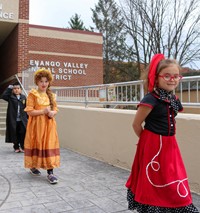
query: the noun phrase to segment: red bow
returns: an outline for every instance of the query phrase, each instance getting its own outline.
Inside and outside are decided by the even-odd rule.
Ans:
[[[151,60],[149,68],[148,79],[148,91],[151,92],[152,92],[152,91],[154,88],[156,73],[157,67],[160,61],[166,58],[164,56],[163,54],[155,54]]]

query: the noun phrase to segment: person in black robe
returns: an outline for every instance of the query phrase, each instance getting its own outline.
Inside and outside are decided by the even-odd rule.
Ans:
[[[7,112],[6,121],[6,135],[5,142],[9,143],[13,143],[13,146],[15,153],[24,152],[24,141],[26,130],[27,121],[28,117],[26,111],[25,113],[24,109],[26,106],[26,96],[22,94],[22,90],[21,85],[17,82],[12,85],[9,85],[7,89],[6,89],[3,94],[1,98],[8,102]]]

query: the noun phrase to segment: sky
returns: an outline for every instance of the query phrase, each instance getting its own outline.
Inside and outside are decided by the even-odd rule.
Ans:
[[[30,0],[29,21],[30,25],[31,24],[46,26],[57,27],[61,28],[65,28],[69,27],[68,21],[69,22],[71,17],[75,15],[76,12],[80,17],[80,18],[83,22],[85,27],[88,28],[94,25],[91,18],[92,16],[92,12],[90,8],[95,8],[95,4],[97,4],[99,0]]]

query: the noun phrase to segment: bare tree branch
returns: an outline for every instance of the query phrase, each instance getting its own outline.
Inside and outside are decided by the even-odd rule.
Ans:
[[[119,0],[122,13],[125,20],[125,26],[129,40],[129,44],[133,46],[135,55],[134,53],[133,57],[138,62],[138,68],[140,63],[148,64],[153,54],[158,53],[162,53],[169,57],[177,59],[181,65],[191,64],[200,59],[200,14],[200,0],[172,0]]]

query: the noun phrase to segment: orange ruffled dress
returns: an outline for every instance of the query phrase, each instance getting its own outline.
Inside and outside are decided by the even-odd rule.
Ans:
[[[46,170],[55,168],[60,166],[60,153],[59,142],[55,118],[50,119],[45,115],[39,115],[37,116],[29,116],[28,121],[25,139],[24,145],[25,151],[24,160],[25,168],[41,168]],[[34,110],[40,110],[50,105],[49,99],[46,93],[39,93],[36,89],[32,89],[29,93],[27,100],[27,104],[25,110],[26,112]],[[53,94],[54,100],[56,104],[55,95]],[[57,106],[53,110],[58,111]]]

